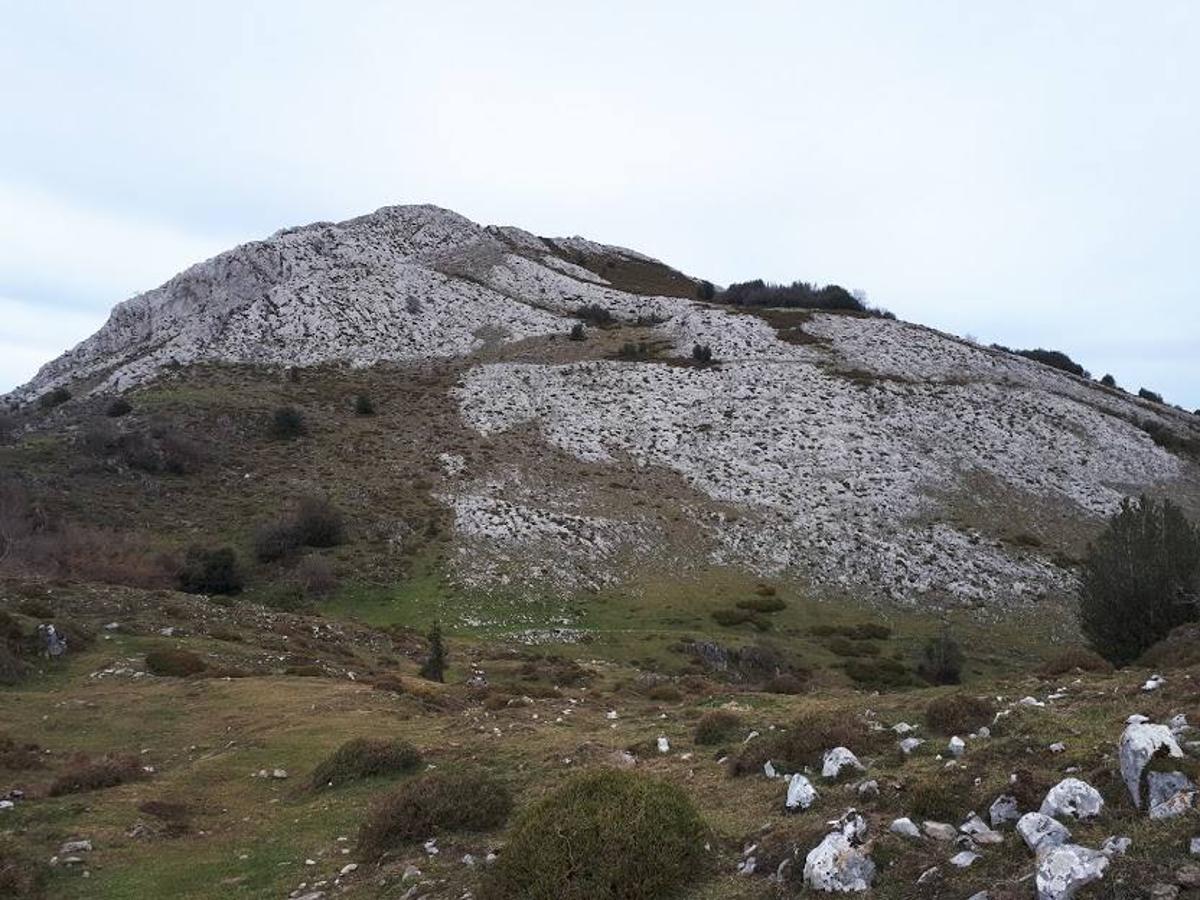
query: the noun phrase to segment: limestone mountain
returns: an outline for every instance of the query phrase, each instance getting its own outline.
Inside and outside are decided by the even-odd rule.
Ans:
[[[102,330],[51,363],[7,399],[26,409],[55,388],[66,388],[74,399],[26,429],[49,429],[75,405],[200,377],[199,372],[233,366],[277,380],[272,371],[382,372],[403,382],[438,365],[439,391],[430,404],[393,410],[419,442],[381,445],[379,465],[428,470],[428,498],[450,521],[444,572],[463,587],[536,585],[561,598],[635,580],[643,572],[699,572],[715,566],[796,582],[819,597],[848,595],[904,603],[1000,606],[1072,594],[1074,562],[1088,538],[1124,496],[1145,492],[1169,495],[1195,510],[1200,493],[1197,418],[1027,359],[909,323],[858,313],[743,308],[698,300],[698,281],[642,254],[577,238],[545,239],[512,227],[483,227],[443,208],[391,207],[348,221],[291,228],[216,256],[117,306]],[[333,453],[312,464],[326,472],[344,461]],[[376,532],[388,533],[387,512],[374,507]],[[708,363],[692,359],[698,345],[712,353]]]

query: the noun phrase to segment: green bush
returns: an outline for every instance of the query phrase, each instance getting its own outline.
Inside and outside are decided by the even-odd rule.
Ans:
[[[930,639],[923,648],[922,656],[917,668],[918,674],[929,683],[938,685],[957,684],[961,682],[961,672],[964,661],[964,655],[957,641],[946,631],[937,637]]]
[[[858,753],[866,752],[880,740],[855,716],[844,712],[824,711],[808,711],[791,722],[787,727],[765,733],[742,747],[729,763],[729,772],[735,776],[760,772],[764,763],[770,759],[782,771],[795,772],[819,763],[824,752],[836,746],[846,746]]]
[[[737,601],[736,606],[742,609],[760,613],[773,613],[781,611],[787,607],[787,603],[782,599],[773,595],[761,595]]]
[[[208,668],[207,663],[197,655],[189,651],[176,649],[164,649],[152,651],[146,655],[145,659],[147,671],[156,676],[181,677],[187,677],[202,672]]]
[[[358,832],[358,852],[362,858],[373,859],[388,851],[450,831],[481,831],[498,827],[507,819],[512,807],[512,798],[508,787],[486,773],[468,770],[435,771],[408,781],[384,796],[373,808]]]
[[[1125,500],[1106,528],[1090,547],[1082,565],[1079,613],[1081,629],[1097,652],[1116,665],[1128,664],[1177,626],[1197,619],[1197,578],[1200,573],[1200,532],[1171,501],[1144,497],[1137,501]]]
[[[484,878],[481,900],[521,897],[525,900],[656,900],[677,895],[703,874],[709,865],[705,848],[709,830],[685,793],[674,785],[632,772],[610,770],[580,774],[526,811],[513,828],[503,853]]]
[[[856,658],[880,655],[880,649],[877,645],[866,642],[851,640],[839,635],[829,639],[826,645],[828,649],[836,655],[843,657]]]
[[[105,410],[105,416],[112,418],[116,418],[124,416],[132,411],[132,406],[125,398],[114,398],[107,406]]]
[[[839,636],[855,640],[885,640],[891,637],[892,631],[890,627],[874,622],[866,622],[850,625],[839,625],[825,624],[812,626],[809,630],[813,636],[822,637]]]
[[[53,389],[39,397],[38,402],[39,407],[43,409],[49,409],[63,404],[70,400],[72,395],[68,389],[60,386]]]
[[[955,693],[936,698],[927,705],[925,713],[925,723],[933,731],[947,735],[962,735],[970,733],[985,725],[990,725],[996,714],[995,704],[987,698],[974,696],[962,693]]]
[[[276,409],[272,415],[270,433],[273,437],[286,440],[300,437],[307,433],[307,426],[303,414],[297,408],[290,406],[284,406]]]
[[[311,775],[310,784],[314,790],[341,786],[351,781],[385,775],[402,774],[414,771],[421,765],[422,756],[414,746],[405,741],[367,738],[357,738],[346,742],[316,767]]]
[[[807,678],[795,672],[785,672],[774,675],[763,684],[762,692],[786,695],[796,695],[804,692]]]
[[[286,558],[296,552],[303,544],[298,530],[293,522],[286,520],[261,524],[255,529],[253,540],[254,555],[260,562],[271,562]]]
[[[419,670],[421,677],[431,681],[444,682],[445,671],[447,666],[448,656],[439,623],[435,622],[428,636],[429,654]]]
[[[880,691],[908,687],[914,684],[912,673],[898,660],[887,658],[865,659],[849,659],[844,666],[845,673],[861,687]]]
[[[343,515],[329,499],[321,496],[309,496],[301,499],[293,521],[300,541],[303,545],[316,548],[326,548],[339,545],[345,541],[345,528]]]
[[[195,547],[188,549],[179,577],[180,588],[184,591],[190,593],[229,595],[240,593],[243,586],[242,576],[235,553],[232,548],[207,549]]]
[[[694,742],[701,745],[714,745],[724,743],[740,736],[743,727],[742,718],[732,711],[718,709],[705,712],[697,723],[694,734]]]

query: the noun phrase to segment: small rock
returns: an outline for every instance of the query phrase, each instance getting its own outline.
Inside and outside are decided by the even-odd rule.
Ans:
[[[280,780],[289,778],[289,775],[287,771],[281,768],[276,768],[271,771],[270,776],[271,778]]]
[[[1081,888],[1100,879],[1110,862],[1107,856],[1097,851],[1072,844],[1065,844],[1048,849],[1038,857],[1036,873],[1038,900],[1069,900]]]
[[[92,852],[93,846],[91,840],[74,840],[63,843],[60,848],[59,855],[65,855],[76,854],[86,852]]]
[[[1016,829],[1029,848],[1037,855],[1050,848],[1066,844],[1071,839],[1070,831],[1058,821],[1043,814],[1031,812],[1026,814],[1017,822]]]
[[[959,736],[953,736],[948,743],[947,750],[951,756],[958,757],[962,756],[966,748],[965,742]]]
[[[1200,837],[1194,837],[1190,839],[1189,846],[1189,851],[1192,856],[1200,856]]]
[[[894,820],[889,827],[889,832],[902,836],[912,838],[920,838],[921,833],[917,826],[910,818],[903,817]]]
[[[1100,849],[1101,852],[1108,856],[1124,856],[1132,844],[1132,840],[1127,837],[1110,836],[1105,840]]]
[[[941,874],[939,867],[935,866],[924,870],[915,882],[919,885],[927,884],[939,878]]]
[[[1188,863],[1175,872],[1175,882],[1182,887],[1189,888],[1195,888],[1200,887],[1200,865],[1192,864]]]
[[[1192,729],[1187,720],[1186,715],[1182,714],[1177,714],[1171,718],[1167,724],[1174,735],[1180,735]]]
[[[786,795],[785,808],[790,811],[807,809],[816,798],[816,791],[807,777],[800,773],[795,773],[789,781]]]
[[[863,782],[858,785],[857,792],[860,797],[866,799],[878,798],[880,792],[878,782],[872,779]]]
[[[346,876],[357,870],[359,864],[353,863],[349,863],[342,867],[339,874],[342,876]]]
[[[658,752],[664,754],[670,752],[670,745],[668,739],[664,736],[659,736],[657,740],[657,746]]]
[[[1018,705],[1034,707],[1044,707],[1045,703],[1031,696],[1027,696],[1018,701]]]
[[[866,891],[870,888],[875,876],[875,865],[863,851],[856,847],[839,831],[826,836],[821,843],[807,854],[804,869],[804,881],[812,889],[827,892],[842,893]]]
[[[1155,674],[1142,685],[1142,692],[1150,692],[1158,690],[1162,685],[1166,683],[1166,680],[1162,675]]]
[[[1067,746],[1062,742],[1057,742],[1048,746],[1051,753],[1058,754],[1065,752]]]
[[[958,833],[956,829],[951,825],[932,821],[924,821],[923,828],[925,834],[933,839],[947,842],[952,841],[957,837]]]
[[[771,761],[767,760],[763,767],[766,777],[773,779],[779,776]]]
[[[835,747],[824,754],[822,769],[822,777],[836,779],[844,768],[851,767],[863,772],[864,768],[855,755],[848,749],[844,747]]]
[[[923,740],[913,737],[906,737],[898,743],[899,748],[905,755],[909,755],[925,742]]]
[[[1010,822],[1016,822],[1020,817],[1019,807],[1016,798],[1010,795],[1000,795],[993,803],[989,809],[990,822],[993,827]]]
[[[1082,821],[1098,816],[1103,809],[1104,803],[1102,797],[1094,787],[1077,778],[1066,778],[1050,789],[1041,806],[1040,813],[1057,819],[1067,815]]]
[[[965,849],[954,856],[950,860],[951,864],[959,868],[967,868],[980,858],[979,854]]]
[[[900,722],[893,726],[892,729],[897,734],[902,736],[910,733],[916,730],[915,726],[913,726],[905,722]]]
[[[1180,890],[1177,886],[1163,883],[1156,883],[1150,887],[1148,896],[1149,900],[1176,900],[1179,896]]]
[[[13,801],[5,799],[6,800],[0,800],[0,811],[4,811],[11,810],[16,806]]]
[[[404,882],[409,881],[421,877],[422,873],[421,870],[414,865],[410,864],[406,866],[401,879]]]
[[[1147,775],[1149,818],[1154,819],[1172,818],[1185,813],[1195,808],[1197,800],[1197,786],[1181,772],[1152,772]]]

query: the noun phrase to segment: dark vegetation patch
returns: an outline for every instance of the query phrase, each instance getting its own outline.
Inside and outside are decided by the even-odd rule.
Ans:
[[[785,695],[794,695],[804,693],[807,688],[810,675],[807,671],[802,672],[794,670],[793,671],[776,674],[765,681],[761,688],[762,692]]]
[[[345,525],[343,513],[326,497],[313,495],[302,497],[297,503],[295,511],[281,519],[260,525],[256,530],[254,538],[254,554],[260,561],[267,562],[279,560],[293,554],[303,547],[326,548],[337,546],[345,542]]]
[[[124,398],[119,397],[110,401],[105,408],[105,416],[112,418],[118,418],[129,414],[133,408],[129,401]]]
[[[34,770],[44,768],[44,761],[42,757],[42,748],[32,742],[19,742],[7,735],[0,735],[0,769],[12,771]]]
[[[610,770],[580,774],[526,811],[514,825],[502,855],[486,876],[481,896],[485,900],[519,897],[531,900],[655,900],[675,896],[709,869],[705,846],[709,831],[687,795],[674,785],[636,773]]]
[[[787,608],[787,603],[783,599],[773,595],[763,596],[757,595],[753,597],[737,601],[736,607],[754,612],[768,614],[782,611]]]
[[[867,641],[850,640],[839,635],[831,638],[826,642],[826,647],[837,656],[850,658],[873,657],[879,656],[881,651],[878,645]]]
[[[1080,646],[1073,646],[1062,649],[1043,663],[1038,669],[1037,673],[1040,677],[1053,678],[1076,672],[1112,673],[1113,665],[1090,649]]]
[[[461,769],[454,771],[428,773],[406,782],[383,797],[370,812],[358,833],[358,852],[362,858],[373,859],[388,851],[447,832],[488,830],[500,826],[507,819],[513,804],[511,793],[504,783],[481,771]]]
[[[38,900],[45,896],[45,888],[49,870],[45,862],[27,851],[17,843],[15,839],[6,834],[0,834],[0,897],[16,900]]]
[[[1090,373],[1080,365],[1076,363],[1066,354],[1060,351],[1042,349],[1016,350],[997,344],[992,344],[993,349],[1013,354],[1064,371],[1082,378],[1091,378]]]
[[[957,684],[961,682],[962,668],[965,662],[965,656],[958,642],[947,631],[929,640],[923,647],[920,660],[917,667],[917,674],[929,683],[939,685]]]
[[[906,789],[906,806],[910,814],[918,820],[925,819],[956,824],[965,817],[965,812],[976,807],[975,801],[978,790],[974,783],[974,774],[957,770],[940,770],[935,773],[909,782]]]
[[[91,456],[110,461],[133,470],[155,475],[165,474],[182,476],[196,473],[207,463],[210,454],[202,443],[175,425],[158,422],[143,428],[126,428],[108,419],[96,419],[86,426],[79,436],[80,446]]]
[[[775,284],[757,279],[733,284],[713,297],[715,302],[744,307],[798,308],[803,309],[854,312],[884,317],[895,318],[890,313],[870,306],[861,296],[857,296],[838,285],[818,285],[803,281],[796,281],[789,284]]]
[[[193,652],[180,649],[163,649],[152,651],[146,655],[145,662],[147,670],[154,675],[164,677],[188,677],[205,671],[208,667],[207,663]]]
[[[1161,394],[1143,387],[1139,389],[1138,394],[1139,398],[1161,405],[1164,404],[1164,400]]]
[[[915,682],[912,672],[900,661],[890,658],[860,658],[848,660],[844,665],[844,671],[858,686],[866,689],[882,691],[900,689],[913,686]]]
[[[785,653],[776,645],[765,640],[739,647],[725,645],[714,641],[687,640],[674,645],[673,649],[695,659],[704,670],[727,681],[739,683],[761,683],[781,674],[792,674],[805,679],[811,674],[808,669]]]
[[[735,608],[719,608],[712,611],[710,615],[715,622],[723,627],[734,627],[745,624],[749,624],[759,631],[768,631],[772,626],[770,620],[763,615],[747,608],[733,607]]]
[[[1176,627],[1162,640],[1151,646],[1141,657],[1139,661],[1142,665],[1160,669],[1168,669],[1183,668],[1200,665],[1200,626],[1190,623]]]
[[[885,640],[890,638],[892,634],[892,629],[880,623],[870,622],[864,622],[851,625],[815,625],[810,628],[810,634],[819,637],[841,636],[855,640]]]
[[[310,785],[314,790],[341,786],[352,781],[379,776],[409,773],[415,771],[422,764],[422,756],[415,747],[406,741],[369,738],[355,738],[343,744],[315,768],[310,778]]]
[[[825,751],[837,746],[845,746],[860,754],[880,747],[887,739],[870,730],[857,715],[844,711],[823,710],[806,712],[783,728],[764,733],[741,748],[729,763],[730,774],[737,776],[760,772],[766,761],[771,760],[777,768],[791,772],[818,765]]]
[[[925,723],[931,730],[948,736],[969,734],[982,726],[991,724],[996,714],[995,704],[989,699],[962,693],[954,693],[933,699],[925,709]]]
[[[164,834],[169,837],[178,837],[190,832],[191,808],[185,804],[179,802],[151,799],[138,804],[138,811],[159,821],[164,826]]]
[[[703,714],[695,726],[694,739],[695,743],[702,745],[715,745],[724,743],[741,738],[744,727],[741,717],[732,711],[719,709],[709,711]]]
[[[229,547],[211,549],[192,547],[187,552],[179,576],[180,589],[188,593],[227,595],[240,593],[243,587],[243,576],[234,550]]]
[[[361,393],[355,396],[354,407],[354,411],[357,416],[374,416],[376,413],[375,403],[369,394]]]
[[[306,420],[302,412],[294,406],[284,406],[275,409],[271,416],[268,432],[271,437],[280,440],[290,440],[306,435],[308,431]]]
[[[145,775],[137,758],[134,754],[121,753],[107,755],[95,760],[85,755],[78,755],[69,760],[66,767],[51,784],[48,791],[49,795],[54,797],[103,789],[142,779]]]
[[[586,304],[576,309],[574,315],[582,321],[595,327],[601,327],[613,324],[615,320],[611,312],[606,308],[598,304]]]
[[[72,396],[70,392],[67,388],[61,386],[52,389],[39,397],[37,402],[39,407],[44,410],[50,409],[61,405],[69,401]]]
[[[1147,419],[1134,423],[1149,436],[1156,445],[1170,452],[1181,454],[1187,454],[1200,457],[1200,438],[1193,432],[1183,434],[1171,427],[1157,420],[1151,419]]]

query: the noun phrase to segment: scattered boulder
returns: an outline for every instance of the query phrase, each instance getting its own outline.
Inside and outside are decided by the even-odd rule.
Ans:
[[[1098,816],[1103,809],[1104,802],[1099,792],[1092,786],[1077,778],[1066,778],[1051,788],[1041,806],[1040,812],[1044,815],[1054,818],[1069,816],[1078,820],[1086,820]]]
[[[1066,844],[1071,838],[1071,832],[1056,820],[1041,813],[1026,813],[1017,823],[1016,829],[1029,848],[1036,854],[1040,854],[1051,848]]]
[[[951,825],[944,823],[929,821],[925,821],[923,824],[924,833],[932,839],[949,842],[955,840],[958,834],[957,830]]]
[[[950,863],[959,868],[967,868],[980,858],[980,854],[967,850],[962,850],[950,859]]]
[[[921,739],[909,736],[905,738],[898,743],[899,748],[905,755],[909,755],[925,742]]]
[[[1197,786],[1183,773],[1177,772],[1149,772],[1146,777],[1148,789],[1148,804],[1150,819],[1161,819],[1175,817],[1195,808],[1197,804]]]
[[[1122,836],[1110,836],[1105,840],[1100,849],[1101,852],[1110,857],[1125,855],[1132,844],[1132,839]]]
[[[878,797],[880,792],[879,786],[877,780],[871,779],[863,782],[858,785],[856,790],[860,797],[866,799],[873,799]]]
[[[911,819],[907,817],[903,817],[894,820],[889,827],[890,832],[904,837],[917,838],[921,838],[921,831]]]
[[[965,752],[966,746],[964,741],[959,736],[952,736],[948,742],[947,751],[951,756],[958,757],[962,756]]]
[[[807,886],[814,890],[833,893],[865,892],[871,888],[875,874],[875,865],[862,849],[854,846],[841,832],[834,832],[827,835],[820,844],[807,854],[804,870],[804,880]]]
[[[865,768],[852,751],[844,747],[835,747],[824,754],[822,769],[822,776],[831,779],[836,779],[844,768],[850,767],[863,772]]]
[[[1002,795],[994,801],[989,809],[990,824],[994,827],[1010,822],[1015,822],[1020,818],[1020,814],[1017,799],[1011,795]]]
[[[808,778],[802,774],[796,773],[791,778],[788,785],[785,803],[785,807],[788,811],[807,810],[816,798],[816,791]]]
[[[1048,849],[1038,857],[1036,873],[1037,900],[1070,900],[1079,889],[1100,879],[1111,860],[1101,852],[1072,844],[1063,844]]]
[[[1167,726],[1144,723],[1135,723],[1127,726],[1119,742],[1119,762],[1121,775],[1137,808],[1142,808],[1142,794],[1141,789],[1142,773],[1152,758],[1163,753],[1176,758],[1182,758],[1184,753]]]

